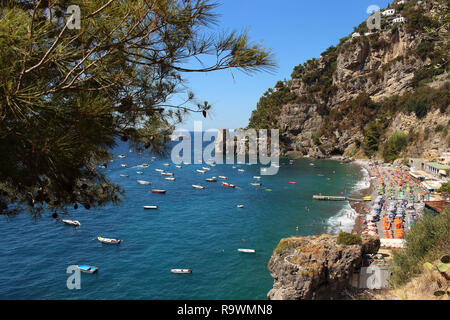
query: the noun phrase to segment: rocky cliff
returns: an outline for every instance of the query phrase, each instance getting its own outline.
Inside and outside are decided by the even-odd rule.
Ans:
[[[396,157],[405,156],[438,156],[449,144],[450,139],[448,129],[450,124],[449,99],[449,79],[448,8],[445,0],[416,1],[412,0],[404,4],[392,4],[397,16],[408,16],[407,23],[395,23],[383,17],[383,30],[369,32],[364,22],[354,30],[361,32],[345,38],[335,47],[331,47],[318,58],[295,67],[291,80],[279,83],[262,97],[251,117],[249,127],[279,128],[283,154],[293,156],[329,157],[333,155],[380,158],[390,136],[396,132],[402,132],[408,136],[408,146],[399,151]]]
[[[274,286],[267,295],[270,300],[328,299],[339,299],[343,290],[348,286],[353,272],[362,266],[363,254],[377,253],[380,243],[378,238],[367,237],[362,240],[361,244],[349,245],[338,245],[336,242],[337,236],[324,235],[318,236],[285,238],[281,240],[274,252],[268,264],[269,271],[274,279]]]

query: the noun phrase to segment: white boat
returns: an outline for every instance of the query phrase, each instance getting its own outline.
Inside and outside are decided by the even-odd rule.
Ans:
[[[217,182],[217,179],[214,177],[210,178],[206,178],[205,180],[208,182]]]
[[[228,178],[225,176],[219,176],[220,179],[226,180]]]
[[[145,167],[149,167],[149,164],[145,163],[144,163],[140,166]]]
[[[246,170],[242,169],[238,169],[239,172],[244,172]]]
[[[78,227],[82,225],[81,224],[79,221],[75,220],[69,220],[66,219],[62,220],[62,222],[70,225]]]
[[[136,173],[140,175],[144,174],[143,173],[142,171],[137,171]]]
[[[310,163],[311,166],[314,166],[314,163]]]
[[[262,184],[258,182],[254,182],[250,183],[252,186],[261,186]]]
[[[197,169],[196,172],[204,174],[206,171],[207,170],[203,170]]]
[[[211,169],[207,167],[202,167],[203,170],[209,171]]]
[[[125,155],[121,154],[117,156],[119,157],[117,158],[122,158],[120,159],[127,157]]]
[[[233,166],[231,167],[234,169],[237,167]]]
[[[174,174],[175,173],[165,172],[161,172],[161,175],[169,176],[173,176]]]
[[[143,180],[137,180],[138,183],[142,185],[150,185],[151,183],[151,182]]]
[[[259,176],[254,176],[253,178],[258,180],[262,178]]]
[[[175,181],[175,178],[173,177],[168,177],[164,179],[170,181]]]
[[[110,244],[120,244],[121,240],[117,239],[105,238],[98,236],[97,240],[103,243]]]
[[[126,164],[121,164],[121,167],[126,167],[128,165]]]
[[[171,164],[167,163],[162,164],[165,166],[169,166]]]
[[[238,249],[239,252],[246,253],[254,253],[257,252],[253,249]]]
[[[148,210],[151,209],[158,209],[158,206],[143,206],[143,208]]]
[[[243,205],[237,205],[237,208],[243,208],[245,206]]]
[[[155,169],[156,172],[164,172],[164,170],[162,169]]]
[[[176,168],[182,168],[182,166],[180,165],[176,165]]]
[[[193,188],[200,189],[204,189],[204,187],[199,185],[192,185]]]
[[[129,175],[125,174],[120,174],[120,177],[129,177]]]
[[[82,266],[77,266],[78,269],[82,272],[92,274],[98,271],[98,268],[94,266],[88,266],[84,265]]]
[[[192,273],[192,269],[171,269],[170,271],[171,273],[182,274],[188,274]]]

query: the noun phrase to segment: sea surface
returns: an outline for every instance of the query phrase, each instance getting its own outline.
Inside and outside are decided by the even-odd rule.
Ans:
[[[252,186],[253,176],[260,176],[260,165],[217,165],[204,175],[194,171],[208,165],[189,164],[177,169],[169,158],[157,158],[152,161],[152,155],[130,152],[128,143],[121,143],[112,151],[115,157],[104,171],[112,181],[120,184],[126,191],[121,204],[86,210],[82,206],[77,210],[70,210],[70,215],[64,218],[79,220],[82,225],[78,228],[68,226],[46,214],[36,219],[25,213],[9,218],[0,216],[0,299],[264,299],[274,283],[266,266],[280,238],[298,235],[304,236],[351,229],[354,222],[346,217],[351,209],[346,202],[312,201],[313,194],[348,195],[364,187],[365,174],[359,166],[328,160],[300,159],[290,165],[288,159],[281,159],[279,173],[273,176],[262,176],[262,187]],[[66,280],[72,274],[65,273],[68,265],[96,265],[100,270],[95,274],[81,274],[81,289],[68,290]],[[236,185],[235,189],[223,187],[220,182],[207,183],[205,177],[228,176],[228,182]],[[108,245],[97,242],[97,236],[122,239],[121,245]],[[156,168],[174,173],[175,181],[166,181]],[[171,274],[171,268],[192,268],[192,274]],[[237,248],[256,249],[256,254],[238,253]],[[166,189],[167,194],[151,194],[151,188]],[[143,205],[158,205],[159,210],[143,210]],[[152,181],[150,186],[137,184],[136,179]],[[192,189],[192,183],[205,186],[204,190]],[[135,167],[144,162],[151,164],[148,168]],[[125,159],[116,158],[120,154],[125,154]],[[128,179],[119,175],[128,174]],[[245,208],[237,208],[241,203]],[[122,163],[128,164],[124,169]]]

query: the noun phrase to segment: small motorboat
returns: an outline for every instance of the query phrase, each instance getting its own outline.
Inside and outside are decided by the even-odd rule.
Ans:
[[[314,166],[314,163],[310,163],[311,166]]]
[[[162,169],[155,169],[156,172],[161,172],[161,173],[165,171]]]
[[[158,206],[143,206],[143,208],[147,210],[154,209],[158,209]]]
[[[136,173],[140,175],[144,174],[143,173],[142,171],[137,171]]]
[[[253,178],[258,180],[262,178],[259,176],[254,176]]]
[[[71,220],[66,219],[62,220],[63,223],[74,226],[78,227],[82,225],[81,224],[80,222],[76,220]]]
[[[261,186],[262,184],[258,182],[254,182],[250,183],[252,186]]]
[[[237,205],[237,208],[243,208],[245,206],[243,205]]]
[[[165,194],[166,192],[166,190],[158,189],[152,189],[152,191],[150,192],[154,193]]]
[[[175,178],[173,177],[168,177],[164,179],[170,181],[175,181]]]
[[[222,182],[222,185],[226,187],[235,188],[235,185],[224,182]]]
[[[217,182],[217,179],[214,177],[210,178],[206,178],[205,180],[208,182]]]
[[[238,249],[239,252],[246,253],[254,253],[257,252],[253,249]]]
[[[206,171],[207,170],[203,170],[197,169],[196,172],[204,174]]]
[[[170,164],[169,163],[165,163],[162,165],[166,166],[170,166]]]
[[[143,180],[137,180],[137,184],[138,183],[142,185],[150,185],[151,183],[151,182]]]
[[[175,173],[165,172],[161,172],[161,175],[169,176],[173,176],[174,174]]]
[[[127,157],[125,155],[121,154],[117,156],[119,157],[117,158],[122,158],[120,159]]]
[[[287,183],[291,184],[295,184],[297,183],[293,181],[291,181]]]
[[[220,179],[226,180],[228,178],[225,176],[219,176]]]
[[[188,274],[192,273],[192,269],[171,269],[170,271],[171,273],[182,274]]]
[[[238,169],[239,172],[245,172],[245,170],[243,169]]]
[[[120,174],[120,177],[129,177],[129,175],[125,174]]]
[[[200,189],[204,189],[205,187],[198,185],[192,185],[193,188]]]
[[[77,266],[78,269],[82,272],[92,274],[98,271],[98,268],[94,266],[80,265],[82,266]]]
[[[203,170],[210,171],[210,168],[206,167],[202,167]]]
[[[317,174],[317,176],[323,177],[325,175],[321,174]]]
[[[120,244],[121,242],[122,241],[118,239],[106,238],[105,238],[98,236],[97,240],[103,243],[110,244]]]
[[[180,165],[176,165],[176,168],[182,168],[182,166]]]
[[[127,167],[127,164],[121,164],[121,167]]]
[[[140,166],[145,167],[149,167],[149,164],[145,163],[144,163]]]

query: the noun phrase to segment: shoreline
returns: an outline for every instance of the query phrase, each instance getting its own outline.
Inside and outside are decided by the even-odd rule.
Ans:
[[[349,201],[350,207],[356,212],[356,216],[354,225],[352,231],[353,234],[361,234],[363,230],[363,224],[366,215],[369,211],[369,206],[370,202],[362,201]],[[366,170],[367,170],[368,176],[364,181],[369,183],[369,185],[367,188],[361,189],[352,194],[352,197],[356,197],[360,198],[368,196],[376,197],[376,192],[374,183],[371,178],[371,169],[367,162],[359,159],[351,162]]]

